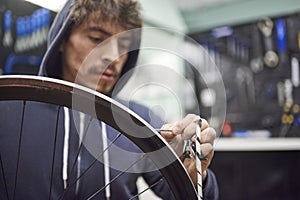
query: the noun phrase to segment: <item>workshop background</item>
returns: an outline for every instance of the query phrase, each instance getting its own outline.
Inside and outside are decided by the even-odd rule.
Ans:
[[[163,113],[167,121],[173,121],[182,117],[187,113],[197,113],[206,118],[220,130],[215,145],[215,156],[211,166],[217,177],[220,190],[220,200],[249,199],[300,199],[300,97],[299,79],[300,39],[300,0],[150,0],[140,0],[143,8],[142,12],[146,27],[158,27],[153,31],[144,31],[142,46],[150,43],[158,46],[163,43],[168,48],[184,48],[183,57],[161,50],[142,49],[139,60],[140,66],[151,65],[168,67],[181,75],[171,79],[172,83],[158,71],[139,67],[133,78],[119,95],[124,98],[128,98],[127,92],[139,85],[143,85],[129,97],[151,107],[159,113]],[[46,5],[40,1],[33,3],[22,0],[0,0],[0,74],[36,74],[43,55],[46,49],[47,33],[54,18],[64,1],[54,2],[45,1]],[[207,83],[194,65],[183,58],[187,57],[196,60],[204,53],[189,47],[191,39],[204,48],[221,75],[225,91],[226,114],[213,116],[212,109],[218,101],[218,91],[214,90],[213,84]],[[149,84],[154,77],[162,81],[158,86]],[[145,199],[158,199],[149,192],[145,192]],[[187,92],[186,80],[196,95]],[[170,84],[171,91],[160,85]],[[209,72],[206,64],[204,71]]]

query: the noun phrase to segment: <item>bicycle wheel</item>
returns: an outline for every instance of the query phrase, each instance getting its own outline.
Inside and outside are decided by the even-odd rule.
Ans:
[[[168,145],[156,131],[142,119],[137,115],[112,99],[102,94],[78,85],[64,81],[45,77],[19,75],[5,76],[0,77],[0,100],[14,100],[33,101],[51,104],[76,110],[89,115],[100,121],[104,122],[115,129],[128,138],[140,148],[145,153],[150,153],[148,155],[155,165],[160,166],[163,159],[174,160],[170,164],[159,169],[162,175],[167,182],[176,199],[197,199],[197,194],[193,185],[184,167],[181,162]],[[95,113],[89,109],[81,105],[86,105],[87,104],[93,104],[95,107]],[[78,100],[85,103],[72,104],[72,99],[75,95]],[[160,151],[160,156],[153,156],[152,152],[164,148],[164,151]],[[140,129],[137,127],[143,127],[143,133],[146,137],[136,137],[140,134]],[[138,126],[130,126],[133,120]],[[73,92],[75,88],[76,93]],[[3,182],[5,183],[5,177]]]

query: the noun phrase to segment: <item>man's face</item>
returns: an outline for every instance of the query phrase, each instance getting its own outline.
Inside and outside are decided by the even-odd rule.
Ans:
[[[124,65],[128,57],[127,51],[129,48],[131,40],[129,34],[121,34],[114,36],[116,34],[125,31],[125,29],[109,22],[110,21],[104,22],[98,19],[99,20],[93,19],[72,28],[69,37],[62,44],[60,48],[62,55],[63,75],[63,79],[69,81],[77,83],[106,94],[109,93],[117,81]]]

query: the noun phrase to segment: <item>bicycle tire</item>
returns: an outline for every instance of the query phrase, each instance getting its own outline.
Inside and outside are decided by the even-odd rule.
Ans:
[[[108,124],[130,139],[133,142],[145,153],[152,152],[167,146],[166,150],[163,151],[160,157],[149,156],[155,164],[159,165],[161,158],[167,158],[174,161],[160,170],[177,200],[188,199],[197,199],[197,193],[180,159],[176,156],[174,152],[162,138],[159,133],[136,114],[114,100],[105,95],[82,86],[65,81],[47,77],[24,75],[6,75],[4,76],[0,76],[0,100],[19,100],[43,102],[66,107],[80,111]],[[135,127],[127,127],[125,131],[118,125],[119,121],[117,123],[114,116],[118,116],[118,119],[122,119],[122,126],[129,124],[130,121],[134,120],[136,124],[144,127],[144,134],[148,137],[135,137],[134,135],[140,134]],[[72,99],[74,95],[82,101],[86,103],[92,103],[95,105],[96,115],[80,104],[72,105]],[[75,88],[76,93],[73,92]]]

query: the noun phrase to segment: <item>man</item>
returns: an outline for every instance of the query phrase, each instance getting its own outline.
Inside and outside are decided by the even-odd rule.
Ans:
[[[126,158],[111,150],[103,155],[103,160],[97,162],[89,169],[89,164],[93,162],[98,152],[106,146],[102,141],[98,144],[99,137],[107,137],[111,142],[118,132],[102,122],[94,122],[90,117],[78,112],[72,112],[68,109],[60,110],[55,106],[29,102],[25,109],[19,103],[11,102],[5,107],[10,116],[17,117],[18,111],[22,110],[35,124],[28,125],[24,124],[22,136],[22,146],[26,147],[19,152],[12,148],[18,144],[18,137],[6,134],[6,129],[11,131],[10,122],[1,126],[3,133],[1,144],[1,154],[3,162],[6,167],[15,164],[16,156],[22,159],[18,162],[17,179],[3,177],[6,181],[7,189],[1,188],[1,194],[5,197],[5,189],[8,197],[18,199],[61,199],[87,199],[94,195],[98,199],[129,199],[137,194],[136,179],[142,175],[149,185],[156,183],[161,175],[157,170],[150,170],[152,165],[147,161],[137,164],[132,172],[127,173],[98,193],[94,193],[108,183],[107,180],[111,180],[118,176],[120,170],[113,160],[122,165],[126,165],[128,160],[138,159],[135,154],[140,151],[133,143],[123,136],[118,139],[116,146],[133,154]],[[127,31],[134,29],[141,28],[142,24],[138,4],[130,0],[69,0],[56,18],[50,31],[48,45],[49,47],[44,57],[39,74],[43,76],[61,79],[83,85],[102,93],[110,96],[118,80],[126,74],[130,74],[136,63],[140,41],[140,31]],[[202,123],[202,154],[208,159],[202,162],[202,170],[204,186],[204,199],[216,199],[218,195],[218,190],[215,178],[212,172],[207,169],[213,157],[213,142],[215,138],[215,132],[203,118]],[[175,151],[179,153],[183,145],[184,139],[192,137],[195,133],[195,121],[199,117],[194,115],[188,115],[184,119],[173,124],[166,124],[161,127],[173,132],[164,131],[160,132],[166,140],[171,143]],[[135,112],[155,127],[163,125],[159,120],[150,119],[149,110],[143,106],[130,101],[130,109]],[[164,180],[152,188],[157,195],[164,199],[173,199],[172,193]],[[195,185],[198,180],[195,165],[195,156],[191,158],[185,158],[183,161]],[[8,169],[4,167],[4,172],[12,177],[16,175],[15,169]],[[56,129],[55,124],[56,119],[58,122],[56,143],[53,142],[53,133],[49,133]],[[29,166],[27,160],[34,160],[35,166]],[[107,161],[116,167],[106,168]],[[88,145],[80,146],[88,139]],[[53,158],[53,146],[56,152]],[[1,118],[10,118],[2,115]],[[55,163],[53,168],[51,163]]]

